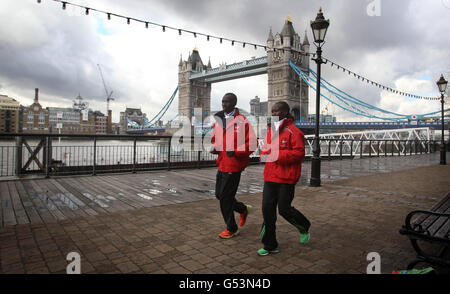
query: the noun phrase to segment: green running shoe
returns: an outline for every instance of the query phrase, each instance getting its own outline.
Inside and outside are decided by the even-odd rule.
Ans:
[[[300,237],[300,242],[301,244],[305,244],[309,241],[310,237],[310,233],[309,232],[305,234],[301,234]]]
[[[267,250],[263,248],[262,248],[258,250],[257,253],[260,256],[265,256],[269,254],[270,253],[278,253],[280,249],[276,248],[272,250]]]
[[[405,270],[392,271],[392,274],[435,274],[435,272],[433,268],[432,267],[428,267],[428,268],[421,269],[417,269]]]

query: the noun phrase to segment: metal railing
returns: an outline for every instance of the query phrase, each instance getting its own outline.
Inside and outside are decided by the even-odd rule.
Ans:
[[[118,135],[70,135],[48,134],[43,135],[25,134],[0,134],[0,178],[11,177],[20,177],[28,175],[52,176],[61,175],[91,174],[119,172],[133,172],[163,169],[211,167],[215,165],[216,156],[201,148],[191,148],[194,150],[186,150],[181,143],[172,144],[172,136]],[[406,156],[418,154],[435,152],[439,150],[439,142],[424,140],[364,140],[342,139],[320,139],[321,159],[331,159],[358,158],[380,156]],[[307,138],[305,147],[306,161],[312,156],[313,138]],[[251,162],[259,162],[259,148],[251,156]]]
[[[435,141],[417,139],[413,140],[377,139],[368,140],[362,139],[320,139],[321,158],[326,159],[331,159],[336,158],[340,159],[347,158],[355,158],[389,156],[405,156],[436,152],[439,146],[439,143]],[[306,156],[312,155],[313,138],[308,138],[306,141]]]

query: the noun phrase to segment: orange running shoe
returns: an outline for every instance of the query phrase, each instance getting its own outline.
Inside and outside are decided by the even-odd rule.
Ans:
[[[220,238],[224,239],[228,239],[238,235],[239,234],[239,230],[238,230],[235,232],[234,233],[229,231],[227,228],[226,230],[225,230],[220,234],[219,235]]]
[[[240,214],[240,219],[239,226],[241,227],[245,225],[247,217],[249,213],[251,208],[253,207],[249,205],[246,205],[246,210],[245,212]]]

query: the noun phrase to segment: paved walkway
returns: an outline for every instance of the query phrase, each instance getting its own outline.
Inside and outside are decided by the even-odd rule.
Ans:
[[[213,194],[216,169],[185,170],[146,173],[1,182],[2,222],[0,229],[0,273],[65,273],[68,262],[65,258],[70,251],[81,254],[81,273],[338,273],[366,273],[367,253],[375,251],[381,255],[381,270],[385,273],[404,268],[416,256],[407,238],[397,233],[407,213],[412,210],[429,208],[446,192],[450,190],[450,166],[439,166],[439,153],[406,157],[375,158],[358,160],[322,161],[323,186],[316,188],[307,186],[310,168],[309,163],[305,163],[302,177],[297,189],[293,205],[302,211],[312,222],[312,238],[307,245],[300,245],[298,232],[280,216],[277,223],[277,233],[281,253],[260,258],[255,252],[261,245],[258,237],[262,221],[261,210],[262,165],[250,166],[243,175],[238,199],[254,207],[239,237],[222,241],[217,236],[225,227]]]

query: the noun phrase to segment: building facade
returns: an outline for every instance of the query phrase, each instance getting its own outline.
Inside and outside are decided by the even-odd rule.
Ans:
[[[49,115],[49,129],[51,133],[77,134],[81,132],[80,125],[81,115],[80,111],[72,108],[48,107]]]
[[[35,134],[55,133],[68,134],[108,134],[108,117],[99,111],[93,111],[87,107],[87,103],[82,104],[86,107],[80,107],[81,103],[74,103],[73,108],[53,107],[44,108],[39,102],[39,89],[36,88],[33,104],[29,106],[24,106],[14,99],[4,95],[0,95],[0,132],[19,132]],[[76,98],[81,102],[82,99],[80,95]],[[113,132],[111,123],[109,134]]]
[[[96,119],[92,111],[89,110],[84,113],[85,114],[81,113],[80,116],[80,128],[78,133],[81,134],[96,134]]]
[[[110,132],[112,131],[108,132],[108,117],[105,116],[102,112],[98,111],[91,111],[90,110],[89,115],[94,117],[95,125],[95,133],[99,134],[103,134],[112,133]]]
[[[255,96],[255,98],[250,100],[250,114],[255,117],[266,116],[268,115],[268,101],[261,102],[259,97],[257,96]]]
[[[336,122],[336,117],[331,115],[326,115],[320,114],[319,117],[319,122],[322,123],[327,123]],[[311,122],[314,123],[315,121],[315,114],[310,114],[309,113],[307,122]]]
[[[14,99],[5,95],[0,95],[0,132],[7,133],[15,133],[19,132],[19,111],[20,103]]]
[[[23,107],[21,116],[22,120],[22,133],[49,133],[48,125],[49,127],[49,113],[48,109],[44,109],[39,102],[39,90],[37,87],[35,90],[35,96],[33,104],[28,107]]]

